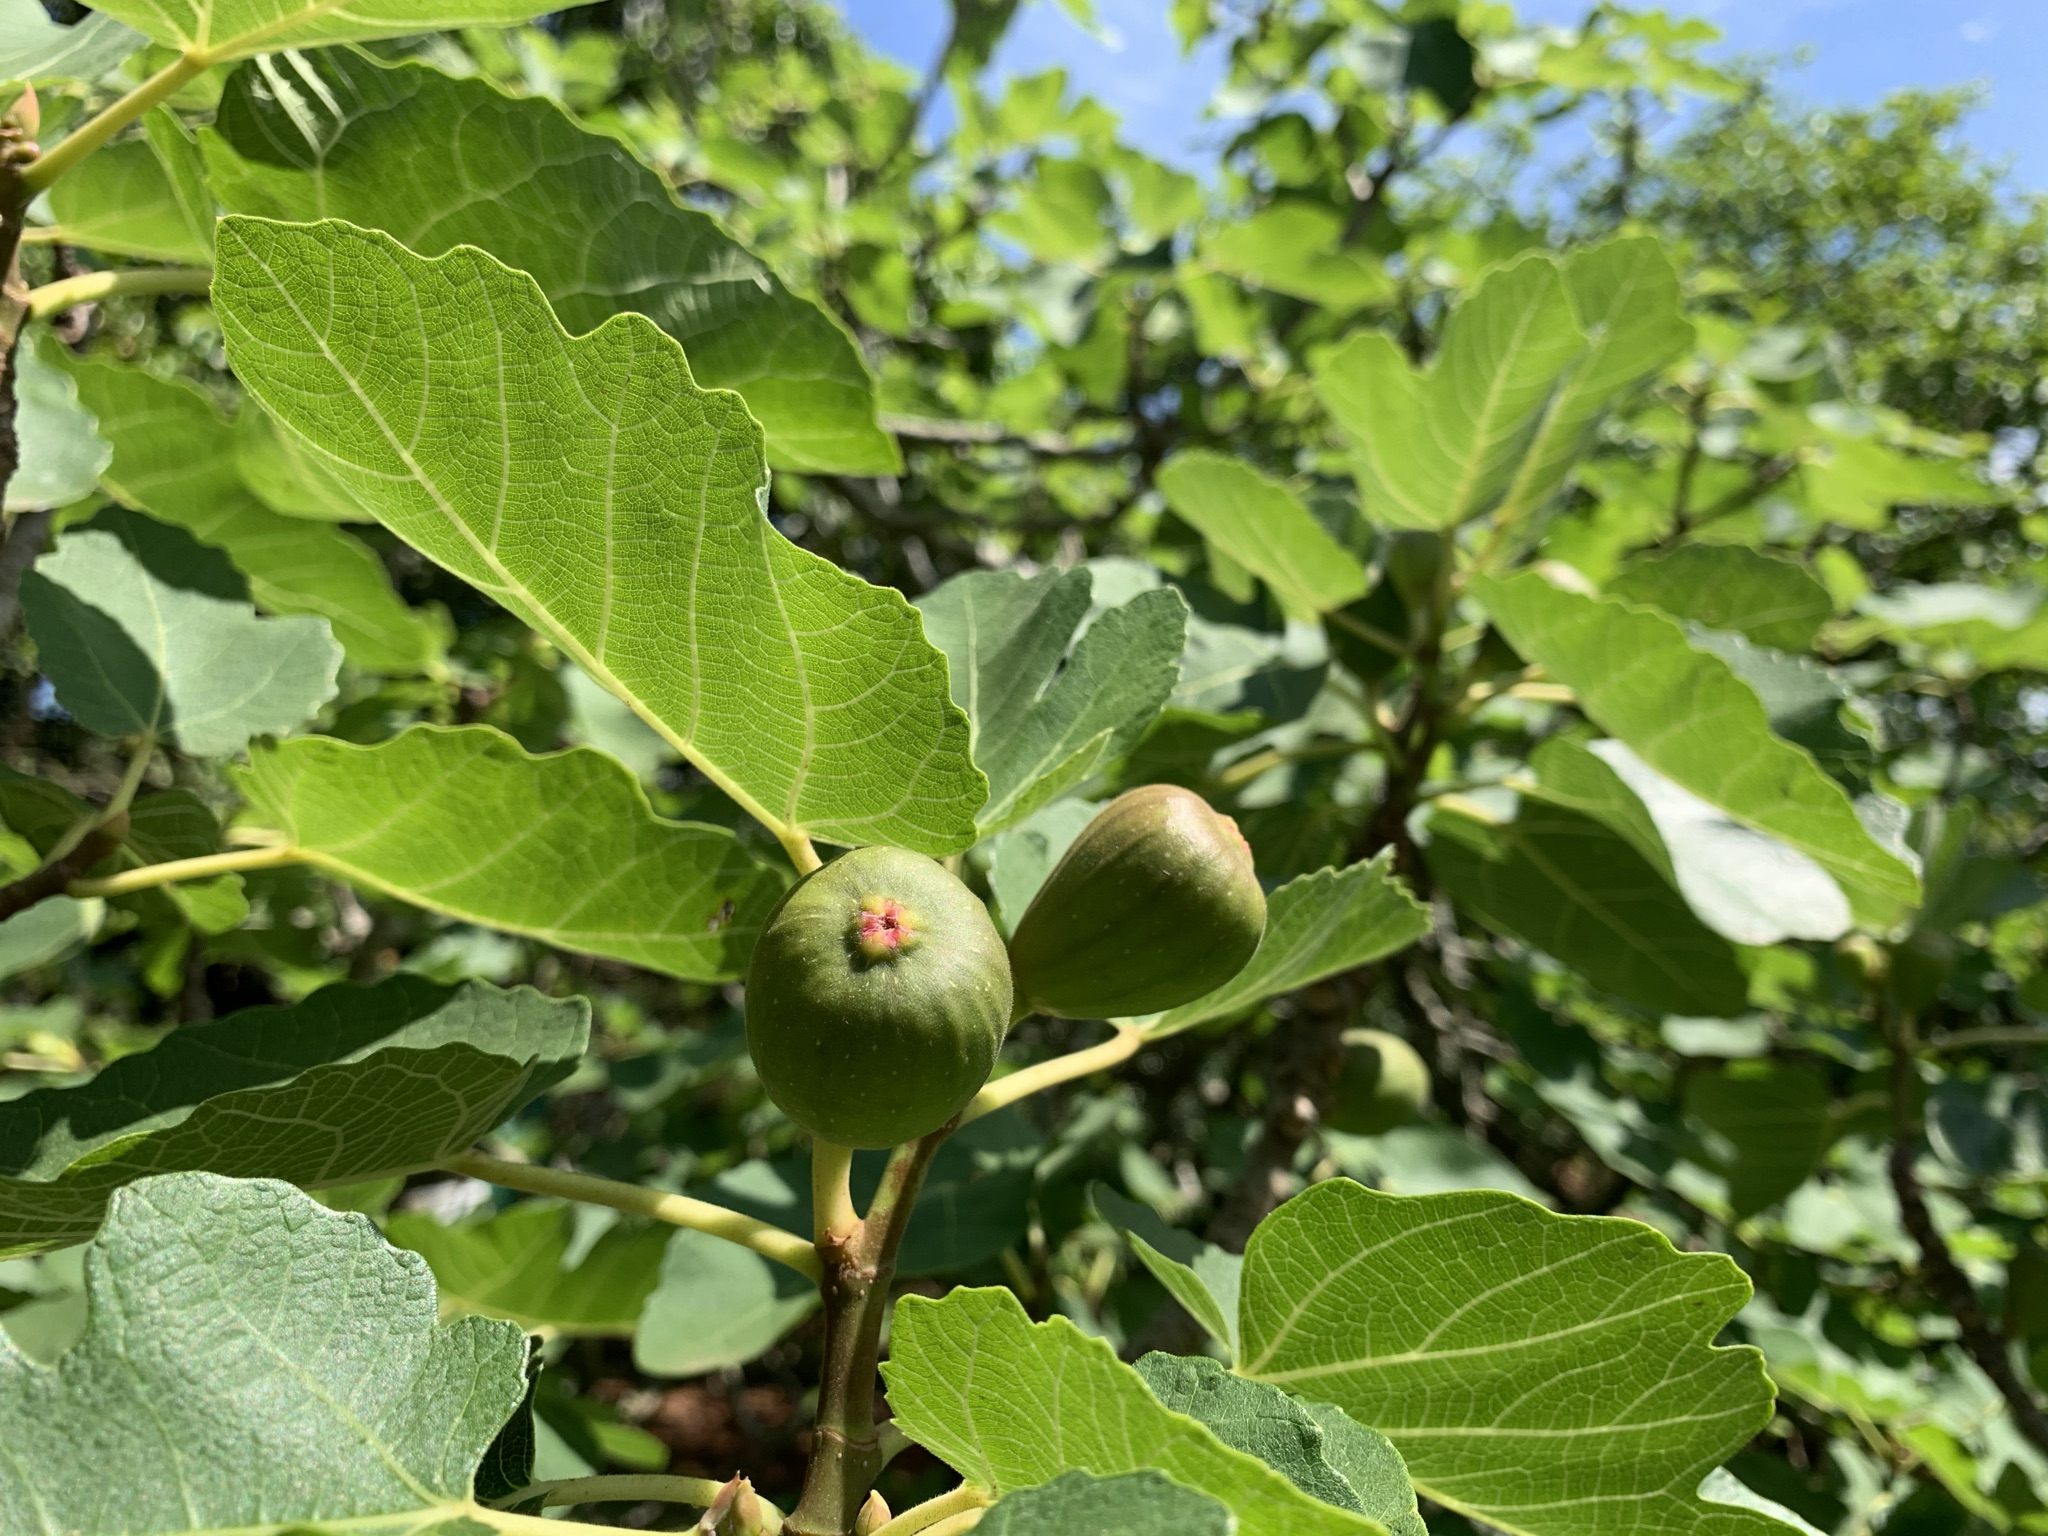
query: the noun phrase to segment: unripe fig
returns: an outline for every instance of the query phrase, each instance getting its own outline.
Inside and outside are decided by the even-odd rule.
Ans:
[[[749,1049],[769,1096],[798,1126],[828,1141],[859,1148],[888,1147],[924,1136],[948,1122],[986,1081],[1010,1021],[1012,982],[1002,941],[982,903],[954,876],[925,855],[873,845],[849,853],[798,881],[773,910],[753,951],[747,978],[746,1021]]]
[[[1066,1017],[1111,1018],[1155,1013],[1205,995],[1237,974],[1259,947],[1267,909],[1249,848],[1232,819],[1213,810],[1200,796],[1174,785],[1148,785],[1119,796],[1094,817],[1052,871],[1017,925],[1009,950],[1019,1001],[1033,1011]]]
[[[1381,1031],[1360,1028],[1345,1031],[1341,1038],[1346,1050],[1332,1105],[1324,1122],[1337,1131],[1363,1135],[1379,1134],[1414,1120],[1431,1101],[1429,1070],[1418,1053],[1405,1039]]]

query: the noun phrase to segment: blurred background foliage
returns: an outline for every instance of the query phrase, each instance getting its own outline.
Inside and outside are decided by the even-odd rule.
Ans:
[[[1767,1352],[1782,1411],[1733,1468],[1749,1486],[1838,1536],[2048,1527],[2048,1462],[1970,1350],[1958,1297],[1980,1306],[2028,1392],[2048,1390],[2048,889],[2041,872],[2048,784],[2047,515],[2048,207],[1962,148],[1963,93],[1903,93],[1873,110],[1817,112],[1779,93],[1768,67],[1709,62],[1702,22],[1602,3],[1576,29],[1526,27],[1501,0],[1171,0],[1182,40],[1228,40],[1212,160],[1191,173],[1147,157],[1058,73],[997,81],[985,68],[1016,0],[959,0],[944,57],[923,77],[869,51],[827,6],[784,0],[617,0],[512,31],[435,36],[384,49],[548,101],[644,160],[858,338],[902,460],[895,473],[779,472],[770,513],[792,540],[915,598],[963,570],[1092,565],[1098,610],[1170,578],[1195,615],[1172,705],[1099,791],[1168,778],[1238,816],[1271,883],[1391,845],[1435,922],[1415,949],[1270,1005],[1246,1028],[1202,1027],[1148,1048],[1131,1070],[989,1117],[944,1151],[906,1272],[1002,1284],[1128,1349],[1196,1346],[1190,1327],[1114,1231],[1174,1226],[1231,1247],[1298,1182],[1343,1173],[1401,1193],[1494,1186],[1573,1212],[1623,1213],[1740,1261],[1758,1290],[1735,1331]],[[1723,636],[1774,720],[1848,790],[1909,811],[1889,832],[1922,863],[1929,900],[1891,943],[1847,937],[1797,889],[1694,844],[1647,798],[1690,908],[1630,939],[1647,956],[1711,929],[1716,976],[1658,990],[1617,980],[1615,934],[1553,918],[1629,853],[1565,829],[1548,851],[1498,836],[1504,796],[1613,781],[1542,681],[1440,602],[1443,539],[1372,526],[1311,380],[1338,341],[1366,327],[1429,359],[1458,304],[1497,263],[1653,234],[1677,264],[1695,340],[1607,422],[1567,493],[1513,532],[1532,556]],[[77,1080],[183,1023],[400,969],[588,995],[599,1034],[583,1067],[502,1134],[511,1149],[800,1221],[799,1138],[751,1077],[734,990],[691,985],[461,925],[291,869],[247,876],[248,920],[225,930],[140,900],[1,927],[0,1095]],[[538,1392],[543,1477],[590,1468],[749,1471],[772,1498],[794,1489],[818,1322],[752,1254],[443,1179],[333,1193],[433,1260],[447,1303],[516,1317],[549,1336]],[[417,720],[496,724],[534,751],[587,741],[632,766],[664,814],[746,825],[719,794],[527,629],[372,525],[359,529],[424,629],[418,666],[350,670],[323,730],[371,743]],[[1309,623],[1169,505],[1159,475],[1171,455],[1207,446],[1285,478],[1371,581],[1346,622]],[[121,297],[66,317],[69,348],[233,395],[211,310],[198,299]],[[122,765],[53,704],[12,614],[0,746],[11,770],[105,794]],[[1363,1025],[1412,1041],[1429,1068],[1429,1103],[1414,1121],[1373,1136],[1333,1130],[1344,1030]],[[76,1251],[0,1264],[0,1325],[32,1353],[58,1350],[80,1326]],[[969,856],[985,889],[1045,865],[1086,814],[1065,801]],[[1930,1264],[1899,1198],[1898,1159],[1955,1262]],[[1073,1025],[1033,1021],[1011,1047],[1020,1061],[1081,1038]],[[222,783],[168,755],[152,773],[218,807]],[[883,1484],[897,1504],[939,1471],[909,1454]],[[177,100],[188,122],[210,117],[223,82],[209,75]],[[41,278],[75,270],[68,246],[46,241],[27,257]],[[1887,1050],[1903,1015],[1918,1028],[1918,1057]],[[36,859],[9,801],[12,864]]]

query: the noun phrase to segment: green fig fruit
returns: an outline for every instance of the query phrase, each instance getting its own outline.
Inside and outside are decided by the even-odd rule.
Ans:
[[[850,852],[799,880],[772,911],[753,952],[746,983],[746,1027],[750,1051],[768,1095],[799,1126],[824,1140],[857,1148],[886,1148],[924,1136],[949,1121],[986,1081],[1010,1022],[1012,984],[1003,942],[984,906],[957,878],[928,857],[897,848],[872,846]]]
[[[1377,1030],[1359,1028],[1345,1031],[1341,1038],[1346,1052],[1331,1107],[1324,1118],[1327,1125],[1339,1131],[1362,1135],[1376,1135],[1413,1121],[1432,1100],[1428,1068],[1412,1045],[1400,1037]]]
[[[1161,1011],[1202,996],[1232,978],[1249,961],[1263,935],[1266,907],[1249,848],[1232,819],[1216,812],[1199,796],[1176,785],[1149,785],[1120,795],[1094,817],[1051,872],[1016,927],[1009,949],[1019,999],[1030,1009],[1052,1015],[1082,1018],[1128,1017]]]

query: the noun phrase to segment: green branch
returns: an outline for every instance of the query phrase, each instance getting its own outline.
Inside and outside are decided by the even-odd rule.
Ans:
[[[972,1515],[977,1519],[992,1501],[986,1492],[968,1483],[964,1483],[950,1491],[904,1511],[878,1529],[873,1536],[922,1536],[944,1528],[944,1523]]]
[[[604,1206],[714,1235],[754,1251],[799,1272],[816,1283],[824,1271],[813,1244],[780,1228],[707,1201],[599,1177],[501,1159],[478,1153],[460,1153],[441,1160],[440,1168],[507,1188]]]
[[[212,280],[211,267],[129,268],[92,272],[46,284],[30,291],[27,297],[29,316],[34,319],[45,319],[80,305],[118,295],[145,295],[206,292]]]

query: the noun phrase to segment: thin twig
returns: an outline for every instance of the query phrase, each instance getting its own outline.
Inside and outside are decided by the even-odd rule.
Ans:
[[[184,881],[208,879],[223,874],[275,867],[302,861],[304,855],[300,849],[289,847],[234,849],[208,855],[144,866],[99,879],[76,879],[67,887],[68,894],[78,897],[111,897]]]
[[[802,1238],[773,1225],[706,1201],[586,1174],[509,1161],[479,1153],[459,1153],[440,1160],[441,1169],[507,1188],[604,1206],[713,1235],[755,1251],[817,1282],[824,1273],[815,1248]]]
[[[74,888],[84,874],[120,849],[128,831],[127,813],[119,812],[101,817],[86,830],[73,848],[47,860],[31,874],[0,888],[0,922],[55,895],[79,893]]]

